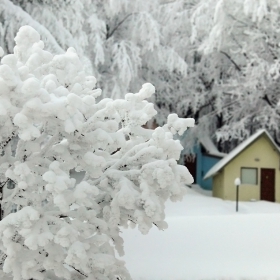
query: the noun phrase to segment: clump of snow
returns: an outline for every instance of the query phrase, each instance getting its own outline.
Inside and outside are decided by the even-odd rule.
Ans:
[[[171,114],[168,116],[168,120],[167,125],[171,132],[174,134],[179,133],[177,134],[182,135],[187,128],[190,127],[194,127],[194,120],[193,118],[189,118],[183,119],[185,118],[179,118],[177,114]]]
[[[29,26],[24,26],[19,29],[19,31],[16,37],[15,36],[15,41],[18,47],[31,47],[34,43],[39,42],[40,38],[40,36],[38,32],[31,27]]]

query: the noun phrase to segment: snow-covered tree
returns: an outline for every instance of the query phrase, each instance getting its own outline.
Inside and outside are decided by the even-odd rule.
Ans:
[[[120,227],[135,226],[144,234],[154,225],[163,230],[167,225],[164,220],[164,202],[169,198],[175,201],[181,198],[184,193],[185,184],[193,183],[192,177],[186,168],[177,164],[182,147],[179,141],[172,138],[176,134],[181,134],[194,123],[194,119],[180,119],[175,113],[168,116],[167,124],[154,130],[142,128],[156,113],[152,103],[146,101],[156,90],[151,84],[144,84],[139,92],[126,94],[124,99],[114,99],[105,98],[97,102],[96,98],[100,96],[101,90],[96,87],[96,78],[87,75],[75,49],[69,47],[66,53],[55,55],[46,51],[37,31],[29,26],[20,27],[15,39],[16,45],[13,53],[4,56],[1,48],[0,83],[0,169],[1,211],[3,219],[0,223],[0,249],[2,253],[3,275],[12,276],[14,280],[29,279],[99,279],[131,279],[123,263],[115,257],[115,250],[123,255],[123,241],[119,234]],[[17,213],[10,213],[11,205],[17,209]],[[6,188],[12,181],[14,188]],[[82,178],[75,180],[75,173]]]
[[[189,37],[183,33],[186,14],[182,12],[184,8],[184,1],[178,0],[173,2],[141,0],[136,0],[132,2],[127,0],[105,1],[58,0],[54,2],[49,0],[3,0],[0,4],[0,24],[1,28],[0,39],[1,44],[7,52],[12,52],[14,44],[13,39],[19,27],[23,24],[30,25],[41,33],[46,44],[46,49],[52,52],[61,53],[70,46],[74,47],[85,62],[89,60],[94,73],[105,94],[109,97],[121,97],[122,93],[139,87],[148,76],[155,80],[155,85],[159,84],[159,93],[164,99],[166,94],[173,95],[168,88],[166,92],[166,76],[170,77],[175,74],[182,79],[187,75],[187,65],[185,61],[185,52],[184,47],[189,40],[183,40]]]
[[[0,36],[0,42],[7,54],[12,52],[14,44],[13,39],[19,27],[23,24],[29,24],[40,33],[45,43],[46,50],[55,53],[63,53],[64,49],[73,46],[84,63],[97,79],[97,85],[102,88],[105,96],[112,98],[123,98],[123,92],[136,92],[146,80],[156,85],[156,92],[151,98],[158,113],[154,118],[159,125],[163,125],[169,113],[176,113],[181,117],[193,117],[200,122],[194,131],[193,140],[201,136],[200,132],[213,133],[208,123],[203,126],[203,122],[199,118],[213,101],[215,93],[210,90],[213,85],[207,59],[198,55],[197,49],[199,44],[191,44],[192,27],[191,21],[193,9],[198,0],[176,0],[172,1],[156,0],[137,0],[133,1],[123,0],[112,1],[106,0],[99,1],[63,0],[52,1],[46,0],[3,0],[0,4],[0,24],[2,32]],[[188,146],[192,147],[192,141],[187,140]]]
[[[6,52],[12,53],[14,45],[13,39],[19,27],[23,24],[31,25],[41,34],[47,50],[53,53],[61,53],[71,45],[75,48],[87,71],[93,73],[105,96],[112,98],[121,98],[124,92],[136,92],[146,80],[151,81],[157,89],[156,93],[151,97],[158,112],[154,119],[161,126],[169,113],[176,113],[181,117],[195,117],[197,125],[187,143],[192,148],[192,142],[206,134],[225,141],[224,149],[228,142],[235,144],[234,140],[241,141],[257,129],[264,126],[274,134],[275,140],[280,142],[278,125],[279,120],[278,105],[278,51],[279,9],[278,2],[273,0],[227,0],[174,0],[170,1],[158,0],[153,1],[145,0],[130,1],[126,0],[104,0],[100,1],[62,0],[53,1],[47,0],[1,0],[0,5],[0,42]]]
[[[208,61],[210,75],[213,80],[212,90],[214,97],[210,111],[205,119],[205,123],[215,123],[214,119],[216,119],[217,136],[223,140],[231,142],[235,139],[241,141],[257,129],[262,127],[268,129],[279,144],[280,134],[279,125],[280,117],[279,75],[280,71],[279,62],[280,53],[279,46],[279,30],[280,26],[279,16],[280,6],[279,1],[269,0],[236,0],[203,0],[195,6],[192,15],[192,38],[203,58]]]

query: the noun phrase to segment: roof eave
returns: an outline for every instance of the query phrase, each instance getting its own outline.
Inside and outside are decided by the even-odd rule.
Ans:
[[[218,172],[215,172],[215,173],[207,175],[207,172],[206,174],[203,178],[203,180],[205,180],[215,176]]]

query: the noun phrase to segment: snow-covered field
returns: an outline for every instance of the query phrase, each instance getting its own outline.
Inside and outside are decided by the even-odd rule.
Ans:
[[[202,194],[188,188],[188,193],[182,202],[174,203],[168,203],[166,210],[169,228],[163,232],[153,228],[148,235],[143,235],[136,230],[129,229],[122,231],[125,242],[125,260],[128,268],[134,280],[246,280],[256,279],[261,280],[280,280],[280,204],[261,201],[257,202],[240,202],[240,212],[235,213],[235,202],[225,201]]]

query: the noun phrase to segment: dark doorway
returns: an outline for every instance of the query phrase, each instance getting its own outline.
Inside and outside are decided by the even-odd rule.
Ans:
[[[192,155],[186,155],[185,158],[185,163],[184,161],[185,166],[186,166],[193,177],[194,179],[194,183],[196,183],[197,182],[196,177],[196,156]]]
[[[260,195],[262,201],[263,200],[274,202],[275,200],[275,169],[261,169],[261,191]]]

